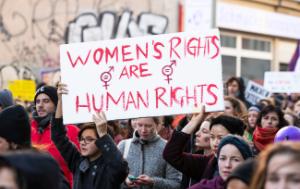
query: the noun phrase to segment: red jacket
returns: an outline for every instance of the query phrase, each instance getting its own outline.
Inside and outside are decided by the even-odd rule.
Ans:
[[[72,179],[72,174],[69,169],[66,163],[60,153],[51,139],[51,133],[50,124],[45,128],[43,133],[42,134],[38,133],[38,124],[35,120],[31,120],[31,137],[32,145],[42,151],[49,152],[53,158],[57,161],[59,165],[61,170],[63,171],[65,176],[70,183],[71,187],[73,182]],[[74,125],[67,125],[67,135],[68,137],[77,147],[79,150],[79,145],[78,136],[79,128]]]

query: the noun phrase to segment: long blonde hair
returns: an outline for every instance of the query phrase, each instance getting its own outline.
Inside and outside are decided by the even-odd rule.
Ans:
[[[282,142],[280,143],[276,143],[269,146],[263,151],[259,154],[258,159],[258,163],[257,168],[253,175],[252,181],[250,185],[250,189],[264,189],[264,187],[266,180],[267,175],[267,171],[269,164],[270,159],[277,155],[282,154],[286,154],[291,156],[291,161],[300,163],[300,143],[298,142]]]

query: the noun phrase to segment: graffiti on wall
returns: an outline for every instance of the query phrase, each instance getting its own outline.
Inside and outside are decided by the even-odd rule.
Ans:
[[[140,13],[137,17],[136,22],[132,17],[133,11],[125,11],[119,16],[117,16],[117,13],[109,11],[103,11],[98,16],[90,12],[81,14],[74,19],[74,20],[70,22],[66,30],[66,34],[65,39],[66,43],[81,42],[103,40],[111,39],[115,38],[134,37],[148,35],[162,34],[166,31],[168,24],[168,19],[166,16],[150,13]]]
[[[8,82],[10,81],[23,79],[26,80],[34,80],[36,81],[37,79],[31,69],[25,66],[17,66],[13,64],[9,64],[11,65],[4,65],[0,67],[0,86],[7,86]]]
[[[59,68],[59,45],[65,43],[82,42],[96,40],[104,40],[118,38],[160,34],[165,33],[168,28],[169,22],[169,18],[165,16],[167,11],[160,11],[162,14],[153,13],[150,4],[148,0],[142,0],[138,2],[143,4],[144,8],[137,11],[137,5],[126,5],[127,1],[95,0],[18,0],[11,1],[6,0],[0,0],[0,68],[0,89],[7,86],[6,81],[17,79],[27,79],[26,74],[21,74],[23,67],[29,73],[30,77],[41,81],[41,70],[45,69],[50,70],[55,70],[53,74],[54,79],[59,73],[56,68]],[[165,10],[163,2],[162,9]],[[170,3],[167,0],[162,1]],[[147,8],[148,2],[150,8]]]

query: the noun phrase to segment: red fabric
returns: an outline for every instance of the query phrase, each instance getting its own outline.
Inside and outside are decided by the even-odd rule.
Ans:
[[[264,128],[257,126],[254,131],[253,135],[253,139],[254,145],[259,151],[261,151],[269,144],[273,143],[274,141],[275,136],[278,130],[277,128]]]
[[[173,121],[172,124],[172,128],[175,129],[179,124],[179,122],[187,115],[181,114],[183,115],[177,115],[175,116]]]
[[[72,187],[73,180],[72,182],[72,174],[69,169],[66,163],[60,153],[51,139],[51,134],[50,125],[46,128],[42,134],[39,134],[38,131],[37,126],[38,128],[38,124],[35,120],[31,120],[31,139],[33,146],[45,152],[49,152],[52,156],[58,163],[65,176],[69,182]],[[78,128],[74,125],[67,125],[67,135],[69,138],[77,147],[79,150],[79,145],[78,136],[79,128]]]

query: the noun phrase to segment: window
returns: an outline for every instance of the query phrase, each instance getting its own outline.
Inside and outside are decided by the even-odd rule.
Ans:
[[[273,55],[273,38],[268,36],[263,37],[249,34],[236,33],[232,31],[221,31],[222,63],[223,81],[226,81],[229,77],[233,76],[242,77],[245,81],[249,80],[253,80],[262,82],[264,78],[264,71],[270,71],[272,63]]]
[[[232,56],[223,55],[222,58],[222,64],[223,80],[226,81],[229,77],[234,76],[236,76],[236,57]]]
[[[236,37],[234,36],[222,35],[220,36],[221,38],[221,46],[224,47],[236,48]]]
[[[252,50],[258,51],[271,52],[271,43],[268,41],[259,40],[246,38],[242,38],[242,47],[243,49]]]
[[[280,71],[288,71],[288,64],[284,63],[280,63],[280,69],[279,67]]]
[[[270,60],[258,59],[252,58],[248,58],[242,57],[241,60],[241,76],[244,77],[245,77],[251,80],[263,80],[264,78],[264,72],[269,71],[270,71],[271,63],[271,61]]]

